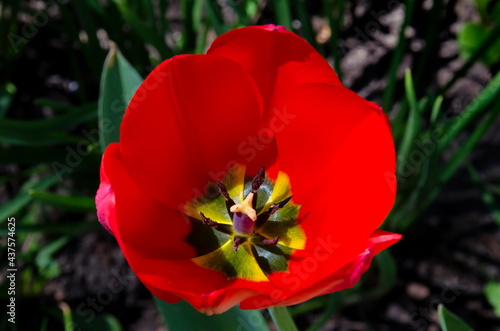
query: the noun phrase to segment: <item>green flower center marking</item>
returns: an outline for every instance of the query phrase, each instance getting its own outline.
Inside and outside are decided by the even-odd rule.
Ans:
[[[223,272],[228,279],[240,278],[253,281],[268,281],[267,275],[277,272],[287,272],[289,259],[295,249],[304,249],[306,240],[304,232],[297,222],[300,206],[293,203],[289,177],[284,173],[280,172],[275,182],[267,177],[263,167],[254,178],[245,177],[245,166],[238,165],[229,171],[224,179],[216,184],[210,184],[205,195],[189,202],[185,205],[184,212],[192,220],[193,228],[186,240],[197,249],[198,256],[192,259],[196,264],[206,268]]]

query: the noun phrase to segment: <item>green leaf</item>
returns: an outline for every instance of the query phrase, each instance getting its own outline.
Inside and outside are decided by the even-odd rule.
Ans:
[[[184,29],[182,31],[182,44],[181,48],[186,52],[192,52],[195,47],[196,35],[194,24],[193,15],[193,9],[195,4],[194,0],[181,0],[181,9],[182,21],[184,25]],[[200,22],[196,22],[197,25]]]
[[[404,131],[404,135],[400,146],[398,152],[398,158],[399,162],[398,167],[398,172],[401,172],[406,166],[410,152],[414,144],[416,136],[419,131],[421,124],[420,122],[419,109],[417,101],[413,84],[411,72],[408,68],[405,73],[405,82],[406,94],[408,102],[410,107],[410,111],[406,126]]]
[[[15,197],[0,207],[0,223],[4,222],[9,217],[13,217],[17,212],[23,208],[29,203],[31,202],[32,198],[27,192],[31,189],[40,190],[44,190],[50,187],[56,183],[58,178],[57,175],[52,175],[39,180],[36,179],[26,182],[20,190],[19,194]]]
[[[469,326],[461,319],[457,316],[451,312],[442,305],[438,305],[438,314],[440,323],[443,331],[473,331],[473,329]]]
[[[276,19],[278,23],[278,24],[283,26],[287,29],[291,31],[292,29],[292,18],[290,0],[272,0],[272,4],[274,8],[274,11]]]
[[[438,96],[435,101],[433,105],[431,113],[430,122],[431,126],[434,126],[437,120],[439,113],[440,112],[443,99],[443,97],[442,96]]]
[[[477,7],[478,11],[482,18],[483,20],[487,15],[487,7],[490,1],[491,0],[474,0],[475,3]]]
[[[500,95],[500,73],[497,73],[492,80],[470,104],[455,118],[446,126],[442,129],[446,134],[439,142],[437,151],[440,155],[449,145],[464,129],[467,126],[474,120],[488,109],[489,105]]]
[[[138,14],[126,1],[122,0],[113,0],[112,2],[115,4],[123,18],[132,28],[143,41],[150,44],[155,47],[160,54],[162,58],[166,59],[174,55],[171,49],[167,45],[164,40],[162,35],[158,33],[154,26],[154,22],[149,22],[138,15]]]
[[[37,255],[34,261],[39,269],[42,276],[47,279],[51,279],[58,276],[60,272],[60,268],[59,265],[53,256],[56,253],[65,245],[69,242],[70,238],[67,236],[63,236],[51,242],[42,248]]]
[[[25,146],[47,146],[61,144],[66,144],[77,143],[81,141],[81,138],[77,136],[71,135],[61,131],[39,130],[31,129],[27,127],[21,129],[8,125],[13,122],[19,123],[19,121],[4,120],[0,120],[0,142],[16,145]]]
[[[58,116],[53,118],[40,120],[32,120],[28,121],[22,120],[0,119],[0,130],[3,131],[9,128],[16,130],[22,130],[24,135],[31,133],[33,135],[39,135],[38,139],[43,138],[43,136],[51,132],[45,132],[45,131],[62,129],[66,129],[73,126],[93,120],[96,118],[95,105],[91,105],[78,109],[74,108],[74,110],[66,114]]]
[[[497,42],[500,31],[500,24],[495,24],[492,29],[488,31],[487,35],[482,39],[480,44],[467,59],[463,65],[457,70],[453,74],[453,76],[446,85],[439,89],[438,94],[443,95],[447,91],[460,79],[465,76],[465,75],[472,66],[487,53],[489,49]]]
[[[418,205],[418,210],[414,211],[403,220],[398,230],[401,231],[408,227],[432,202],[438,195],[442,188],[450,179],[455,173],[466,158],[471,152],[494,122],[500,113],[500,99],[484,117],[475,129],[449,160],[447,163],[440,168],[436,168],[436,178],[431,178],[428,182],[428,189],[422,195],[423,199]],[[447,139],[447,136],[441,140]]]
[[[402,60],[406,44],[406,39],[405,32],[412,19],[415,2],[414,0],[410,0],[405,3],[405,17],[402,25],[400,29],[398,43],[392,57],[388,77],[388,82],[383,95],[382,108],[387,112],[391,111],[393,104],[393,99],[396,87],[397,79],[397,73],[401,63],[403,62]]]
[[[32,196],[36,200],[40,201],[46,204],[54,206],[64,210],[80,212],[95,211],[96,207],[95,204],[94,199],[86,196],[65,196],[37,190],[28,190],[28,194]]]
[[[251,25],[250,22],[249,17],[246,10],[245,9],[245,3],[240,1],[233,0],[229,0],[228,2],[232,9],[234,10],[238,17],[238,20],[241,26],[246,26]]]
[[[98,116],[101,148],[102,153],[110,143],[119,141],[119,127],[122,120],[122,117],[131,98],[143,80],[138,73],[122,55],[117,49],[116,45],[112,44],[110,51],[105,61],[103,71],[101,78],[100,94],[98,106]]]
[[[482,25],[474,23],[465,23],[458,33],[457,40],[459,46],[460,54],[463,58],[468,58],[479,48],[481,44],[486,38],[491,29]],[[492,66],[500,61],[500,40],[497,40],[492,43],[488,49],[479,59],[488,66]]]
[[[458,150],[443,168],[440,174],[440,182],[443,183],[447,182],[453,175],[464,160],[470,153],[481,139],[489,128],[490,128],[500,114],[500,98],[498,103],[497,102],[491,111],[487,113],[482,121],[477,125],[475,129],[470,135],[466,141],[460,146]]]
[[[122,331],[123,329],[120,323],[117,318],[112,315],[108,314],[100,314],[96,316],[89,322],[88,320],[90,319],[89,314],[83,314],[79,313],[77,314],[73,313],[73,323],[77,326],[76,330],[85,331]]]
[[[51,223],[47,224],[16,224],[16,234],[24,233],[65,234],[74,236],[79,235],[88,231],[93,230],[101,230],[103,229],[97,219],[87,221],[79,222]],[[3,236],[7,235],[8,230],[5,226],[4,228],[0,228],[0,235]]]
[[[257,331],[269,331],[266,322],[262,316],[258,311],[251,311],[241,310],[235,307],[222,314],[217,314],[210,316],[200,313],[184,301],[174,304],[170,304],[154,297],[157,307],[163,319],[165,324],[169,330],[186,330],[209,331],[215,330],[220,331],[248,330]]]
[[[260,0],[248,0],[244,2],[243,5],[245,8],[246,13],[249,18],[253,18],[257,13],[259,9],[259,4]]]
[[[492,282],[488,282],[490,283],[487,283],[484,289],[485,294],[488,301],[493,307],[496,315],[500,318],[500,283]]]
[[[209,0],[205,0],[207,10],[210,22],[217,34],[218,35],[220,35],[226,32],[227,32],[227,26],[226,26],[222,16],[221,9],[217,2],[218,1]]]

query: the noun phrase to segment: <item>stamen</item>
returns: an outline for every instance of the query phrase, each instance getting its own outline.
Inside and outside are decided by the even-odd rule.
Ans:
[[[232,249],[235,251],[237,251],[239,247],[243,241],[244,240],[240,237],[235,237],[232,245]]]
[[[261,167],[260,169],[252,181],[252,191],[254,194],[254,199],[252,203],[252,207],[255,209],[256,208],[258,191],[257,193],[257,191],[263,183],[265,179],[265,167]]]
[[[201,220],[202,222],[205,226],[217,228],[219,225],[220,224],[214,221],[209,218],[208,218],[201,212],[200,211]]]
[[[274,205],[279,207],[278,208],[276,211],[284,207],[285,207],[285,206],[288,202],[288,201],[292,200],[293,196],[293,195],[290,196],[284,200]]]
[[[271,215],[272,215],[276,212],[282,208],[291,200],[293,196],[291,196],[276,204],[274,204],[265,212],[259,215],[258,218],[255,223],[255,229],[257,230],[261,227],[267,222]]]
[[[279,241],[279,237],[278,236],[273,239],[265,239],[262,241],[264,245],[269,245],[273,246],[277,245],[278,241]]]
[[[252,190],[254,194],[260,187],[263,183],[265,179],[265,167],[261,167],[256,176],[253,178],[252,183]]]
[[[280,238],[279,236],[274,237],[276,238],[268,239],[260,234],[256,234],[250,238],[252,244],[259,245],[275,246],[277,245]]]
[[[230,211],[230,209],[235,203],[229,195],[226,185],[221,181],[217,181],[217,185],[220,193],[224,198],[226,203],[226,207],[228,210],[229,213]]]

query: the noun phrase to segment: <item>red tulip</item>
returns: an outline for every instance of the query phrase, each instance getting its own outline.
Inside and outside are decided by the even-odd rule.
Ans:
[[[197,309],[208,314],[221,313],[238,304],[242,310],[297,304],[317,296],[353,286],[368,267],[374,255],[399,240],[400,235],[377,230],[393,205],[395,194],[395,155],[389,122],[380,108],[343,87],[327,62],[305,41],[279,26],[268,25],[236,29],[217,38],[205,55],[182,55],[165,61],[150,74],[133,97],[121,124],[120,143],[110,144],[104,153],[101,170],[101,184],[96,197],[99,220],[116,238],[132,269],[153,294],[167,302],[187,301]]]

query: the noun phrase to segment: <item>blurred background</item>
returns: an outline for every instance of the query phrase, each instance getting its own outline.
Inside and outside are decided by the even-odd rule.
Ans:
[[[93,197],[98,186],[101,151],[99,143],[98,116],[101,77],[110,67],[103,64],[113,42],[131,65],[129,69],[144,77],[161,61],[180,53],[203,53],[215,37],[231,29],[249,25],[275,23],[286,27],[311,43],[336,70],[344,85],[371,101],[381,104],[391,118],[398,155],[398,199],[382,228],[405,234],[402,241],[376,258],[372,267],[355,288],[317,298],[290,309],[300,330],[440,330],[468,330],[459,319],[476,330],[500,330],[500,74],[500,2],[495,0],[355,1],[331,0],[312,1],[296,0],[47,0],[0,1],[0,266],[0,330],[166,330],[151,295],[133,275],[115,241],[97,222]],[[16,267],[16,324],[9,323],[9,270]],[[15,238],[15,261],[9,253],[9,237]],[[446,326],[446,319],[458,325]]]

